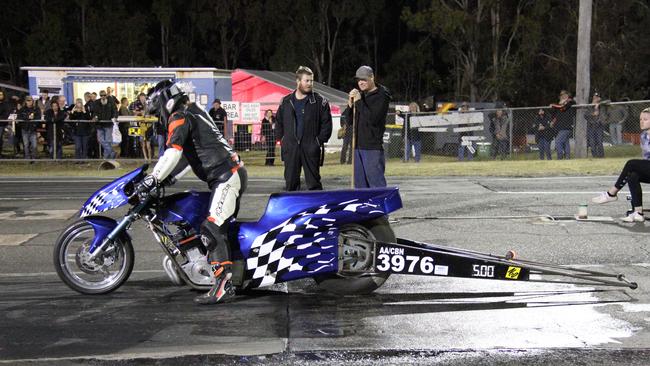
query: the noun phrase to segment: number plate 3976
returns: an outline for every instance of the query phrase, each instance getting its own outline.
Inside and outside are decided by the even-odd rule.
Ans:
[[[378,272],[384,272],[404,274],[429,275],[440,275],[444,276],[448,275],[448,266],[436,264],[432,256],[424,255],[420,251],[408,248],[384,244],[378,244],[376,248],[375,257],[375,270]]]

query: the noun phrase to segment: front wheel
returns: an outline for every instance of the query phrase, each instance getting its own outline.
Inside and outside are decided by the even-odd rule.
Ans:
[[[371,270],[374,262],[373,244],[365,240],[345,239],[343,258],[346,267],[353,271],[344,271],[336,274],[315,278],[319,288],[336,294],[349,295],[368,294],[380,287],[389,278],[389,273],[360,273],[356,271]],[[375,240],[385,242],[395,242],[395,236],[386,218],[382,217],[359,224],[344,225],[339,229],[340,233],[352,237],[358,237],[369,240]]]
[[[134,263],[134,254],[132,245],[126,236],[121,236],[115,240],[113,244],[105,249],[103,253],[93,260],[89,260],[89,249],[95,235],[94,227],[84,220],[73,223],[58,238],[54,249],[53,258],[57,274],[64,283],[74,290],[84,294],[104,294],[113,291],[121,286],[128,278],[132,271]]]

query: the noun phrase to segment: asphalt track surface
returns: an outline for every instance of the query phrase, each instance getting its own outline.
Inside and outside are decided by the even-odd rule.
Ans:
[[[649,223],[626,224],[606,219],[623,215],[628,205],[622,194],[619,202],[589,208],[589,217],[600,217],[605,221],[579,222],[573,219],[579,205],[613,182],[613,177],[509,178],[389,178],[389,185],[399,185],[405,207],[391,215],[392,226],[399,237],[501,254],[512,248],[523,258],[557,264],[571,264],[604,271],[621,272],[639,283],[639,289],[597,288],[560,284],[518,283],[488,280],[393,276],[372,296],[338,297],[321,292],[310,279],[242,293],[233,303],[201,308],[191,303],[197,292],[170,284],[162,270],[160,250],[142,225],[134,225],[135,271],[127,283],[114,294],[85,297],[67,288],[56,276],[52,263],[52,246],[61,229],[75,220],[75,212],[86,198],[108,180],[91,178],[43,178],[0,178],[0,364],[298,364],[302,365],[357,364],[603,364],[642,365],[650,363],[650,264]],[[268,194],[282,189],[282,180],[251,178],[240,212],[242,218],[256,219],[263,212]],[[347,188],[347,180],[324,180],[327,189]],[[176,188],[203,187],[200,182],[189,180]]]

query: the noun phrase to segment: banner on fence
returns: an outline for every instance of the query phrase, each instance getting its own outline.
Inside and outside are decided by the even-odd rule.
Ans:
[[[459,125],[484,123],[483,122],[484,117],[482,112],[468,112],[464,113],[450,113],[431,115],[415,115],[410,118],[411,126],[426,127],[437,127],[453,125]]]
[[[260,121],[260,110],[261,106],[260,103],[241,103],[241,118],[243,122],[256,122]]]
[[[407,105],[395,105],[395,110],[401,112],[405,113],[409,112],[409,106]],[[398,125],[403,125],[404,123],[404,118],[397,114],[395,117],[395,124]]]
[[[228,119],[229,121],[238,122],[240,121],[240,113],[239,111],[240,103],[235,101],[223,101],[221,106],[227,113]]]

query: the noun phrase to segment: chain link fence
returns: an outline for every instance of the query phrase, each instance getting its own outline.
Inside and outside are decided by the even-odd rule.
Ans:
[[[584,128],[587,156],[597,158],[612,156],[617,156],[626,151],[631,151],[626,146],[639,145],[640,137],[639,115],[643,109],[650,107],[650,101],[615,102],[603,101],[597,105],[593,104],[577,105],[568,110],[564,111],[551,108],[514,108],[510,110],[513,122],[512,137],[512,155],[531,155],[538,158],[575,158],[577,149],[576,143],[580,141],[578,131],[579,124],[582,123]],[[551,128],[544,128],[547,124]]]
[[[582,120],[586,126],[588,157],[624,156],[638,154],[631,146],[640,144],[639,113],[650,106],[650,100],[643,101],[617,102],[602,101],[597,109],[593,104],[575,106],[563,112],[549,107],[467,109],[462,111],[407,113],[388,113],[384,138],[384,150],[388,161],[418,162],[423,161],[454,161],[506,159],[556,159],[560,156],[574,158],[576,151],[576,121]],[[0,120],[0,130],[2,159],[21,160],[78,160],[107,159],[105,152],[109,145],[115,155],[109,157],[127,160],[156,160],[163,150],[166,136],[155,129],[151,121],[143,121],[132,117],[128,121],[121,117],[115,126],[122,141],[117,144],[111,135],[109,144],[102,144],[98,136],[98,127],[110,121],[67,120],[59,123],[56,128],[42,120],[26,121],[16,119]],[[259,122],[250,124],[236,124],[231,143],[248,165],[280,165],[280,146],[276,144],[272,129],[266,128]],[[350,163],[351,136],[337,136],[336,124],[326,150],[324,165]],[[28,128],[29,133],[23,133],[23,126],[37,124],[35,129]],[[79,153],[80,145],[84,145],[86,149]],[[80,136],[79,130],[88,130]],[[25,155],[25,142],[29,146]]]
[[[99,159],[147,160],[156,159],[162,151],[159,147],[164,145],[164,134],[157,132],[152,119],[134,118],[126,118],[119,117],[118,121],[108,120],[91,121],[87,120],[62,120],[53,122],[42,119],[24,120],[13,118],[0,121],[0,152],[3,160],[16,160],[20,159],[31,160],[60,160],[81,161]]]
[[[413,162],[432,160],[457,161],[506,159],[541,159],[576,158],[576,128],[581,118],[586,128],[586,140],[589,157],[621,156],[632,151],[629,146],[639,144],[639,113],[650,106],[650,101],[613,102],[603,101],[597,107],[593,104],[577,105],[565,110],[548,107],[500,108],[456,110],[444,112],[399,113],[389,113],[384,141],[384,148],[387,158]]]
[[[0,120],[0,160],[50,160],[83,161],[114,159],[129,161],[155,161],[165,151],[166,133],[158,128],[155,120],[131,117],[119,117],[117,121],[66,120],[53,123],[43,119],[31,120],[22,120],[15,118]],[[273,134],[262,134],[261,122],[252,124],[235,124],[233,137],[228,141],[242,156],[247,164],[259,165],[279,163],[280,146],[276,144]]]

